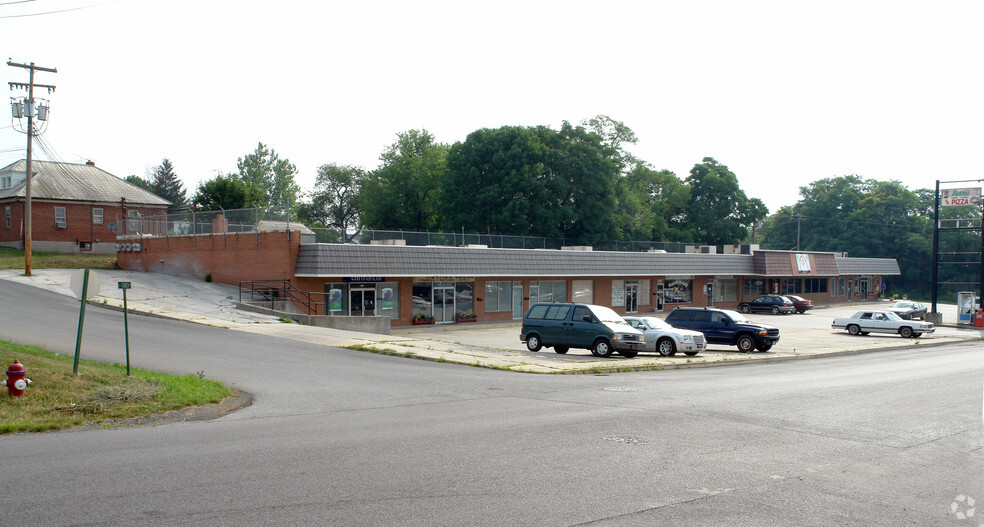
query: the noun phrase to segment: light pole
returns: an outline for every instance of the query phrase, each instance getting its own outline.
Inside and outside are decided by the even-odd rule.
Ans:
[[[35,71],[41,71],[57,73],[56,69],[37,66],[32,62],[30,65],[15,63],[8,61],[7,66],[24,68],[29,70],[29,80],[27,84],[16,82],[9,82],[10,89],[18,88],[27,90],[28,96],[23,101],[17,100],[12,100],[13,117],[19,119],[27,116],[27,146],[25,176],[26,180],[24,214],[24,240],[25,262],[25,276],[31,276],[32,234],[32,213],[31,209],[32,189],[32,142],[35,132],[34,127],[35,103],[33,91],[35,86],[47,89],[49,94],[55,91],[55,85],[35,85],[34,80]],[[37,108],[38,121],[47,121],[48,105],[42,105]]]

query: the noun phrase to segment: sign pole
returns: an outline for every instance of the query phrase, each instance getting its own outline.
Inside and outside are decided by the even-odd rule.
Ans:
[[[118,282],[118,287],[122,290],[124,313],[124,330],[125,342],[126,364],[126,368],[127,376],[130,376],[130,359],[129,348],[127,315],[128,311],[127,306],[126,292],[130,287],[130,282]]]
[[[77,375],[80,353],[82,335],[84,320],[85,307],[87,302],[87,293],[89,277],[89,269],[84,269],[82,285],[81,303],[76,344],[73,367],[73,375]]]

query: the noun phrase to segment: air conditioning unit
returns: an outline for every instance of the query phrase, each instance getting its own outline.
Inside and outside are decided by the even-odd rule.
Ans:
[[[58,228],[63,229],[67,228],[67,222],[60,222],[56,221],[55,225],[57,229]]]

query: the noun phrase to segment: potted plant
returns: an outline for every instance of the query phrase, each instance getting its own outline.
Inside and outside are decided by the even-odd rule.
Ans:
[[[457,312],[455,316],[455,322],[474,322],[477,320],[477,316],[474,312],[470,311],[468,312]]]
[[[431,316],[424,314],[418,314],[413,317],[412,322],[413,325],[428,324],[433,324],[435,319]]]

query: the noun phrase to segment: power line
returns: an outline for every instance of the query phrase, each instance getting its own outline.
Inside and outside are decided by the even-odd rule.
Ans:
[[[0,19],[5,19],[20,18],[40,16],[83,10],[118,2],[122,0],[113,0],[113,1],[77,7],[45,12],[21,14],[17,15],[0,15]],[[33,0],[23,0],[16,2],[10,2],[6,4],[0,4],[1,5],[5,5],[28,2]]]

